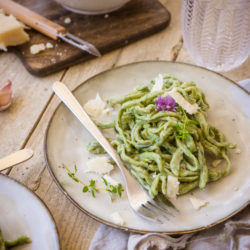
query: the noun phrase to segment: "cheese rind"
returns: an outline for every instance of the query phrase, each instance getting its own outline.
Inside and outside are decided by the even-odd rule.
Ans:
[[[24,26],[21,22],[17,21],[15,17],[11,15],[7,16],[3,14],[0,14],[0,49],[7,51],[7,46],[13,46],[22,44],[28,41],[29,41],[29,37],[27,33],[24,30]]]

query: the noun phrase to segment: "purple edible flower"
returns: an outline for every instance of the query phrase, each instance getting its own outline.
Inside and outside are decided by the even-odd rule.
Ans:
[[[158,96],[158,98],[156,100],[157,110],[160,111],[166,110],[168,111],[172,111],[176,112],[177,106],[175,100],[170,96],[166,97]]]

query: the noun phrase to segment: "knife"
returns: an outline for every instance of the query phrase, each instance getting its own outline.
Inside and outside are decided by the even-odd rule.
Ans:
[[[29,159],[33,156],[33,150],[31,149],[24,149],[17,151],[5,157],[0,159],[0,171],[1,171],[8,168],[25,161]]]
[[[5,12],[9,14],[13,14],[14,16],[25,24],[31,27],[49,37],[55,40],[59,38],[66,42],[95,56],[101,56],[100,52],[95,46],[88,42],[83,40],[68,32],[67,32],[66,28],[34,12],[15,2],[10,0],[0,0],[0,6]]]

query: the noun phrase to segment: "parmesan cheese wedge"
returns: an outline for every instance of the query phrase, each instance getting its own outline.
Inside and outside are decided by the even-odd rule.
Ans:
[[[174,177],[169,175],[167,181],[167,197],[172,198],[176,198],[177,195],[179,191],[179,182],[177,177]]]
[[[153,80],[155,80],[155,84],[153,86],[151,90],[151,92],[157,91],[161,91],[164,83],[163,76],[164,75],[160,74]]]
[[[203,207],[207,205],[209,203],[206,201],[202,200],[195,197],[191,197],[190,200],[193,206],[196,210],[198,210]]]
[[[186,112],[190,114],[194,114],[198,112],[199,108],[198,104],[194,103],[196,104],[191,104],[178,92],[176,88],[172,88],[174,89],[170,91],[169,94]]]
[[[125,223],[124,219],[123,219],[119,213],[120,212],[115,212],[112,214],[111,215],[113,222],[119,225],[123,226]]]
[[[21,22],[17,21],[15,17],[11,15],[7,16],[3,14],[0,14],[0,49],[6,51],[7,51],[7,46],[13,46],[22,44],[28,41],[29,41],[29,37],[27,33],[24,30],[24,26]]]
[[[90,115],[94,117],[96,117],[100,116],[103,112],[105,108],[106,104],[100,97],[98,93],[97,92],[96,97],[97,98],[89,100],[84,106],[85,111]]]
[[[101,156],[93,158],[88,161],[87,162],[87,168],[85,172],[93,172],[99,174],[106,174],[110,172],[114,168],[112,164],[109,162],[109,158],[106,156]]]

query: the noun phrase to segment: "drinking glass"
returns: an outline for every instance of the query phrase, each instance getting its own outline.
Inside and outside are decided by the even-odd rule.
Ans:
[[[237,67],[241,64],[248,58],[250,49],[250,0],[183,0],[181,14],[182,30],[184,43],[191,58],[196,64],[216,71],[227,71]]]

